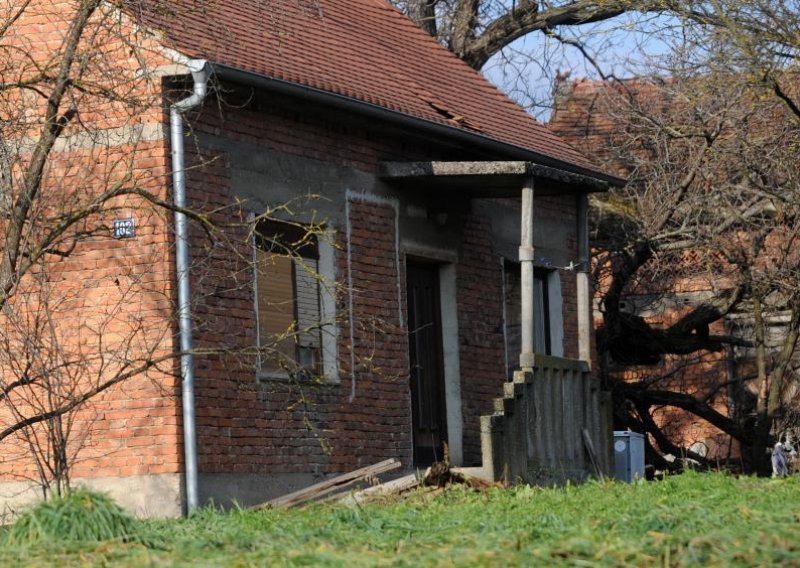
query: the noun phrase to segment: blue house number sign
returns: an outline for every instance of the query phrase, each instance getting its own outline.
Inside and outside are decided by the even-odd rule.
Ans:
[[[119,219],[113,220],[112,227],[113,237],[117,239],[126,239],[135,237],[135,223],[134,218],[130,217],[131,218]]]

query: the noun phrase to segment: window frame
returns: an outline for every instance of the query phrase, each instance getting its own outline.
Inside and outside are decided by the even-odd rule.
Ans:
[[[551,322],[552,320],[550,310],[551,310],[550,285],[550,274],[555,271],[540,267],[534,267],[534,294],[536,294],[536,282],[540,282],[542,300],[542,307],[541,312],[543,315],[541,322],[544,338],[544,352],[536,351],[536,344],[539,340],[535,334],[534,338],[534,352],[544,355],[551,356],[553,352],[551,337],[552,335]],[[539,310],[534,311],[534,320],[536,315]],[[538,332],[538,322],[536,323]]]
[[[336,279],[335,247],[333,243],[335,231],[326,227],[318,234],[311,236],[311,242],[304,243],[298,248],[291,248],[291,252],[300,254],[288,254],[289,249],[266,243],[282,233],[275,233],[270,237],[263,237],[271,231],[259,227],[285,230],[288,242],[301,242],[309,239],[304,228],[294,221],[264,220],[258,222],[254,213],[250,220],[254,223],[251,241],[253,260],[253,278],[252,285],[257,348],[261,349],[263,332],[259,301],[259,278],[263,277],[259,260],[259,251],[280,253],[285,250],[292,263],[293,320],[296,325],[298,321],[298,296],[297,269],[297,257],[316,261],[317,276],[316,285],[316,297],[320,324],[318,328],[319,337],[318,360],[312,373],[302,370],[296,374],[298,378],[305,378],[335,383],[339,383],[338,354],[338,327],[335,322],[336,307],[334,290]],[[255,363],[256,378],[258,382],[285,381],[293,378],[285,369],[264,369],[265,357],[259,351]],[[300,345],[295,342],[294,359],[297,363],[300,358]]]
[[[543,308],[544,321],[536,324],[534,342],[535,353],[548,356],[564,357],[563,298],[560,273],[558,269],[548,266],[536,265],[534,269],[534,283],[535,289],[541,287]],[[521,271],[521,263],[512,259],[502,258],[503,298],[503,329],[507,375],[509,380],[513,377],[513,370],[519,369],[518,360],[518,352],[512,353],[509,310],[513,305],[510,293],[512,289],[509,283],[509,276],[514,270]],[[543,325],[545,346],[545,352],[536,349],[539,325]]]

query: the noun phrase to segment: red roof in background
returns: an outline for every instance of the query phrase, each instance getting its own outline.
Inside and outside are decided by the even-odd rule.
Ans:
[[[631,165],[621,158],[619,149],[630,143],[631,135],[620,123],[620,116],[631,115],[632,104],[655,113],[662,112],[668,103],[666,94],[657,79],[637,78],[605,81],[584,79],[572,80],[565,78],[556,84],[556,94],[553,110],[548,127],[563,139],[576,147],[585,148],[609,171],[624,177],[630,175]]]
[[[619,125],[614,116],[615,101],[624,94],[617,82],[581,79],[573,81],[566,79],[556,84],[556,94],[553,111],[548,124],[549,129],[574,146],[585,148],[592,152],[597,160],[604,163],[613,162],[615,157],[611,149],[612,142],[619,129]],[[628,175],[623,166],[612,167],[621,175]]]
[[[384,0],[164,0],[153,0],[143,19],[165,34],[165,43],[185,55],[328,92],[404,114],[477,134],[544,155],[563,163],[603,175],[602,170],[515,104],[480,74],[466,65]]]

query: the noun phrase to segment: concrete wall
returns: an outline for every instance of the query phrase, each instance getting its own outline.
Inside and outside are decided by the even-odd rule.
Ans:
[[[532,373],[516,372],[513,382],[506,383],[503,397],[495,400],[494,412],[481,418],[482,445],[484,459],[483,472],[487,478],[513,483],[525,483],[547,485],[569,481],[578,482],[585,480],[588,476],[609,475],[612,470],[612,422],[610,393],[601,391],[599,381],[591,376],[586,362],[537,356],[537,363]],[[584,429],[589,436],[596,462],[593,463],[583,435]]]
[[[139,518],[174,518],[182,515],[182,474],[168,474],[121,476],[105,476],[93,478],[75,478],[71,484],[75,487],[84,487],[109,495],[129,513]],[[40,501],[42,497],[40,486],[33,481],[2,481],[0,485],[0,526],[10,523],[22,511]]]

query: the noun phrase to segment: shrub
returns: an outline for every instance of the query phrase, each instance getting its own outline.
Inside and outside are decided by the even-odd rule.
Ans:
[[[7,545],[32,545],[59,542],[96,542],[110,540],[129,540],[136,535],[138,523],[108,496],[83,489],[79,489],[70,492],[63,496],[53,498],[38,504],[21,515],[3,536]]]

